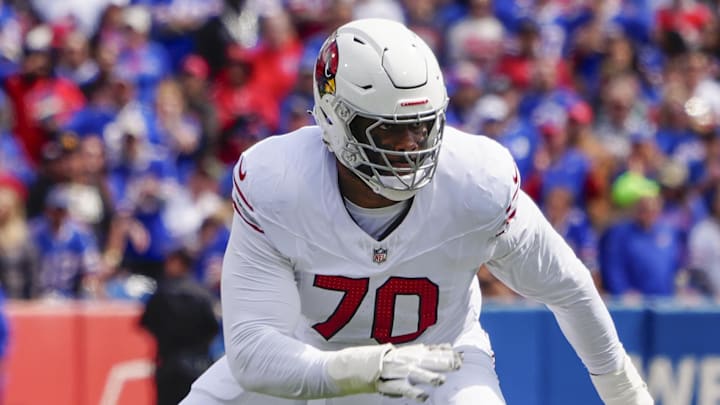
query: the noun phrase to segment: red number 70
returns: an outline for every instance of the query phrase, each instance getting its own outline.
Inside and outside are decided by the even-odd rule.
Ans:
[[[437,319],[438,295],[438,286],[427,278],[416,278],[390,277],[384,284],[377,288],[375,296],[375,306],[373,324],[371,337],[380,343],[389,343],[398,344],[412,341],[422,334],[426,329],[436,323]],[[357,311],[368,291],[369,285],[369,278],[351,278],[339,276],[316,275],[313,285],[320,288],[337,291],[343,291],[344,295],[331,315],[324,321],[311,326],[327,340],[331,338],[350,321]],[[418,320],[418,326],[415,332],[395,336],[391,336],[395,312],[395,303],[397,295],[415,295],[419,297]]]

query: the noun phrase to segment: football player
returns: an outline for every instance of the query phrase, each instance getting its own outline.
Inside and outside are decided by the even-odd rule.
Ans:
[[[323,45],[316,62],[313,115],[317,124],[264,140],[243,153],[235,167],[233,202],[236,212],[222,270],[222,303],[226,354],[196,381],[181,405],[303,405],[324,397],[327,405],[429,403],[439,405],[499,405],[505,402],[496,376],[490,340],[480,324],[481,294],[475,274],[480,264],[520,294],[544,303],[553,311],[563,331],[588,370],[601,399],[608,405],[646,405],[654,402],[620,342],[610,316],[591,279],[590,273],[520,188],[519,172],[509,152],[493,140],[445,126],[446,90],[436,57],[420,38],[398,22],[370,19],[350,22],[336,30]]]

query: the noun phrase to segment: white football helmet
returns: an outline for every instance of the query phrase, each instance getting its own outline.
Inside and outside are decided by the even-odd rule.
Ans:
[[[403,25],[392,20],[374,19],[361,19],[343,25],[330,35],[319,52],[314,75],[314,118],[323,131],[323,139],[340,162],[360,178],[375,192],[391,200],[398,201],[409,199],[421,188],[430,182],[436,169],[445,121],[445,114],[448,98],[440,66],[432,51],[422,39]],[[375,127],[388,128],[393,125],[402,125],[427,131],[416,150],[397,151],[381,147],[372,134]]]

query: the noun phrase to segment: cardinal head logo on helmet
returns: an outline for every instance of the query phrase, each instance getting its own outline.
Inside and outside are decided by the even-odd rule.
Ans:
[[[315,68],[315,77],[320,97],[326,94],[334,94],[336,89],[335,77],[337,73],[339,56],[337,44],[333,36],[324,45],[319,54]]]

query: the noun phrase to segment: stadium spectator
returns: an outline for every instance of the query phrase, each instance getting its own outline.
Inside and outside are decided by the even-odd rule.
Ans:
[[[58,51],[59,55],[54,70],[57,75],[71,81],[80,88],[85,89],[92,82],[97,79],[99,73],[99,69],[97,64],[90,53],[89,37],[79,31],[73,31],[64,36],[60,49]]]
[[[528,90],[532,85],[534,73],[536,69],[535,65],[538,59],[541,55],[541,44],[540,29],[538,23],[534,20],[530,18],[524,18],[519,24],[516,31],[511,34],[516,42],[515,46],[507,48],[504,53],[500,56],[496,70],[497,73],[505,75],[510,79],[513,85],[522,91]]]
[[[154,0],[148,2],[149,9],[153,22],[153,29],[152,36],[168,53],[171,69],[176,72],[187,56],[195,52],[195,45],[194,38],[195,34],[209,19],[218,15],[223,8],[223,0]]]
[[[107,177],[107,167],[104,144],[99,136],[87,136],[78,140],[77,151],[71,154],[68,170],[69,176],[66,186],[68,190],[70,203],[69,208],[71,217],[79,223],[85,226],[95,237],[100,247],[104,246],[111,220],[114,213],[114,207]]]
[[[85,99],[79,88],[71,81],[53,76],[51,55],[52,31],[47,25],[38,25],[27,33],[23,45],[23,54],[21,70],[3,80],[2,85],[9,98],[14,111],[13,118],[14,127],[13,132],[18,138],[32,164],[39,164],[43,146],[54,138],[61,126],[77,111],[85,105]]]
[[[491,93],[480,98],[475,105],[464,128],[468,132],[481,134],[491,137],[507,147],[515,159],[522,179],[529,179],[534,169],[533,162],[539,143],[539,136],[534,126],[530,125],[527,121],[513,114],[505,98]]]
[[[447,111],[447,122],[452,125],[463,126],[467,124],[470,119],[473,109],[483,93],[482,82],[484,77],[480,69],[470,62],[465,61],[461,61],[450,66],[449,72],[447,73],[448,91],[450,98]]]
[[[204,286],[218,298],[220,297],[220,284],[223,258],[225,249],[230,235],[230,230],[224,217],[220,212],[215,215],[209,216],[203,222],[199,231],[199,238],[195,263],[194,270],[195,279]]]
[[[154,104],[154,121],[150,122],[150,132],[157,134],[158,143],[166,152],[166,158],[176,169],[177,181],[181,184],[185,184],[191,172],[195,170],[196,162],[200,155],[202,130],[201,123],[196,115],[192,114],[188,108],[186,99],[178,81],[173,79],[165,79],[157,85],[156,96]]]
[[[625,161],[630,154],[632,135],[650,133],[653,129],[649,121],[647,104],[641,99],[638,78],[632,74],[621,74],[611,78],[603,88],[600,97],[601,102],[597,110],[594,126],[594,132],[603,146],[613,157],[619,163]]]
[[[327,36],[340,26],[352,20],[353,16],[353,7],[356,0],[338,0],[326,2],[323,9],[322,16],[318,22],[319,26],[316,31],[305,36],[300,33],[303,40],[303,54],[302,58],[306,58],[314,60],[317,56],[319,51]]]
[[[622,29],[611,29],[604,35],[605,43],[604,55],[603,60],[600,66],[600,75],[599,79],[602,83],[606,83],[618,76],[625,75],[636,77],[638,82],[640,95],[645,95],[653,90],[645,87],[645,83],[639,63],[639,58],[635,47],[631,40]]]
[[[443,21],[444,14],[440,8],[445,5],[436,0],[401,0],[405,16],[405,24],[422,38],[431,48],[437,55],[445,55],[445,21]]]
[[[590,271],[597,287],[601,288],[602,282],[599,270],[598,245],[598,239],[595,231],[585,211],[576,206],[572,190],[560,185],[555,185],[548,190],[544,200],[544,212],[548,220],[558,233],[562,236],[578,257]]]
[[[692,227],[689,234],[688,247],[689,261],[688,266],[690,270],[696,274],[695,287],[704,294],[720,298],[720,187],[716,187],[706,194],[710,215]]]
[[[88,103],[73,115],[63,128],[67,130],[75,132],[81,136],[92,135],[102,135],[105,130],[105,126],[113,121],[118,113],[128,100],[122,100],[130,96],[134,97],[134,88],[127,82],[118,77],[115,72],[115,64],[120,50],[112,46],[108,45],[98,49],[95,58],[98,70],[96,75],[81,88],[87,98]]]
[[[190,390],[191,383],[211,365],[210,346],[219,329],[218,322],[214,308],[214,300],[207,290],[191,277],[192,263],[192,254],[183,248],[174,248],[167,256],[164,262],[162,276],[155,291],[148,300],[139,323],[152,334],[157,344],[156,363],[155,371],[156,405],[177,405]]]
[[[39,268],[38,255],[28,227],[24,206],[24,200],[27,196],[27,191],[21,181],[9,174],[0,172],[0,291],[4,292],[7,297],[14,299],[28,299],[35,298],[38,293],[38,272]]]
[[[700,51],[691,51],[680,58],[682,67],[682,77],[692,97],[696,97],[705,102],[713,113],[715,122],[720,118],[720,85],[714,76],[714,67],[713,62],[708,55]]]
[[[197,47],[197,53],[209,63],[212,76],[216,76],[225,66],[229,61],[227,49],[232,46],[237,46],[243,49],[251,49],[257,46],[260,38],[260,16],[274,12],[281,7],[279,0],[222,0],[223,6],[218,15],[210,18],[195,34],[195,44],[202,44]]]
[[[493,0],[470,0],[468,4],[467,15],[447,27],[446,41],[443,45],[446,50],[447,64],[454,64],[464,61],[472,62],[483,74],[487,75],[493,72],[502,52],[502,42],[505,35],[505,31],[503,26],[493,13]],[[438,51],[443,49],[434,49]]]
[[[540,56],[533,63],[531,73],[531,81],[528,87],[522,91],[518,107],[518,114],[538,127],[548,117],[570,108],[579,98],[575,91],[564,82],[562,65],[561,61]]]
[[[226,50],[228,57],[228,63],[216,78],[214,83],[211,97],[217,112],[221,133],[218,158],[227,165],[240,153],[259,139],[268,135],[272,132],[271,128],[276,128],[278,121],[278,105],[268,92],[262,88],[254,75],[255,67],[252,54],[246,49],[233,45]],[[257,130],[253,131],[236,131],[238,126],[243,127],[250,124]]]
[[[38,251],[40,260],[39,271],[39,286],[40,294],[44,297],[57,298],[94,298],[100,293],[99,286],[100,257],[97,243],[92,234],[76,224],[69,216],[69,198],[66,189],[62,186],[55,186],[50,190],[45,201],[45,210],[43,215],[31,221],[31,234]]]
[[[52,188],[56,185],[70,181],[70,172],[69,167],[72,165],[73,157],[77,152],[79,145],[79,141],[77,137],[74,133],[67,131],[63,131],[57,139],[45,145],[42,152],[42,160],[36,170],[37,174],[36,180],[32,182],[28,189],[27,210],[27,215],[30,219],[41,215],[45,210],[45,203],[47,195]]]
[[[260,40],[254,52],[253,62],[253,73],[259,87],[258,90],[264,92],[273,100],[281,100],[286,97],[296,83],[303,47],[290,16],[284,11],[278,11],[273,14],[269,14],[260,19]],[[277,120],[271,122],[273,130],[277,128]]]
[[[249,113],[254,108],[258,109],[256,113],[268,121],[275,121],[275,115],[268,103],[267,98],[260,98],[254,94],[260,93],[254,77],[253,62],[253,55],[248,49],[235,45],[231,45],[223,51],[227,56],[227,62],[214,80],[212,91],[213,102],[218,113],[219,124],[221,129],[228,127],[236,116]]]
[[[10,330],[9,322],[5,304],[5,294],[1,288],[0,291],[0,398],[6,398],[7,384],[8,377],[7,372],[6,361],[8,353]]]
[[[168,197],[175,189],[175,184],[150,171],[142,174],[138,173],[131,175],[132,181],[125,200],[118,204],[116,214],[110,227],[106,254],[112,264],[124,270],[157,279],[162,275],[162,264],[168,251],[179,242],[174,239],[169,222],[174,219],[164,216]]]
[[[380,18],[400,22],[405,22],[405,10],[402,8],[399,0],[362,0],[353,2],[353,19],[370,18]]]
[[[213,103],[208,102],[208,98],[210,82],[210,69],[208,63],[200,56],[196,54],[191,54],[184,59],[181,66],[179,76],[179,81],[187,106],[188,112],[194,115],[199,122],[201,130],[200,145],[200,155],[202,159],[213,159],[218,155],[219,131],[218,113]]]
[[[665,162],[666,158],[659,149],[653,131],[641,130],[631,134],[629,139],[630,143],[629,153],[624,162],[618,165],[620,171],[628,170],[642,174],[646,177],[654,179],[658,178],[660,169]]]
[[[588,200],[594,197],[594,188],[591,183],[589,158],[570,144],[567,126],[567,114],[564,110],[560,109],[554,112],[550,112],[537,123],[542,139],[542,143],[535,155],[533,176],[527,179],[525,188],[527,192],[543,205],[551,189],[561,186],[571,193],[573,204],[584,208]]]
[[[22,181],[25,186],[30,186],[37,176],[36,168],[32,166],[26,154],[23,146],[14,134],[9,131],[9,128],[12,124],[12,111],[4,92],[0,89],[0,172],[9,172],[16,176]]]
[[[314,66],[316,58],[314,55],[304,54],[300,62],[297,80],[291,92],[283,100],[280,109],[280,122],[278,128],[278,132],[290,132],[303,126],[312,125],[312,118],[308,111],[312,111],[313,89],[313,82]]]
[[[114,204],[120,204],[130,197],[128,193],[137,179],[148,174],[152,174],[165,182],[176,181],[178,177],[174,162],[169,159],[167,151],[170,145],[163,145],[158,137],[158,133],[153,126],[156,117],[152,110],[147,109],[135,100],[130,100],[120,111],[113,122],[109,123],[105,128],[103,136],[106,147],[108,166],[108,175],[111,193]],[[123,82],[121,90],[125,90],[129,83]]]
[[[21,16],[16,11],[13,6],[4,1],[0,5],[0,79],[4,78],[17,70],[18,63],[22,56],[22,29]]]
[[[703,32],[713,19],[712,13],[706,4],[693,0],[673,0],[656,11],[655,18],[655,39],[663,48],[665,52],[671,55],[681,52],[686,49],[697,48],[701,43]]]
[[[710,207],[698,192],[693,189],[688,180],[689,173],[685,165],[675,161],[669,160],[662,163],[658,170],[656,179],[660,187],[660,193],[663,202],[661,220],[669,224],[678,231],[682,252],[682,264],[684,268],[687,263],[687,245],[689,232],[698,222],[707,217]]]
[[[711,189],[720,182],[720,133],[716,124],[712,123],[709,127],[707,131],[697,134],[700,140],[701,148],[699,151],[702,161],[690,166],[690,184],[698,192],[703,193]]]
[[[567,131],[569,145],[577,150],[590,161],[588,177],[589,190],[593,197],[585,202],[584,210],[596,231],[605,228],[613,210],[610,198],[610,182],[618,170],[616,163],[610,154],[600,143],[593,131],[593,109],[585,100],[579,99],[568,108],[567,115]]]
[[[218,194],[215,180],[210,173],[208,167],[200,164],[189,173],[187,181],[179,187],[172,190],[167,195],[162,214],[172,240],[180,241],[184,246],[197,246],[199,232],[204,221],[222,210],[225,204]]]
[[[171,73],[170,60],[166,49],[151,38],[150,33],[152,26],[152,18],[147,7],[140,5],[132,5],[123,10],[123,20],[124,34],[117,60],[116,68],[118,74],[133,82],[138,91],[138,98],[144,103],[150,104],[153,102],[157,85]]]
[[[114,4],[110,1],[102,10],[98,17],[97,23],[94,29],[90,40],[91,48],[95,50],[96,54],[106,47],[117,49],[119,50],[123,45],[125,41],[123,10],[123,6],[118,4]]]
[[[101,224],[108,211],[107,200],[108,195],[104,194],[107,190],[103,188],[104,184],[96,181],[89,175],[87,164],[94,162],[85,158],[92,158],[82,147],[82,140],[75,133],[64,131],[60,136],[61,141],[66,145],[63,157],[63,176],[62,180],[52,185],[61,184],[68,199],[68,215],[78,225],[97,236],[102,235],[102,228]]]
[[[703,158],[703,148],[700,141],[691,126],[691,120],[686,111],[685,107],[689,97],[686,87],[681,83],[674,81],[666,85],[664,94],[658,106],[657,117],[657,129],[654,137],[660,152],[667,157],[685,165],[687,170]]]
[[[600,265],[604,290],[614,296],[637,296],[649,298],[674,296],[675,290],[675,282],[682,263],[682,247],[678,231],[669,224],[660,219],[662,200],[659,194],[659,187],[657,183],[638,174],[627,172],[618,178],[613,185],[613,197],[616,203],[631,211],[631,217],[619,220],[604,232],[601,242],[601,261]]]

